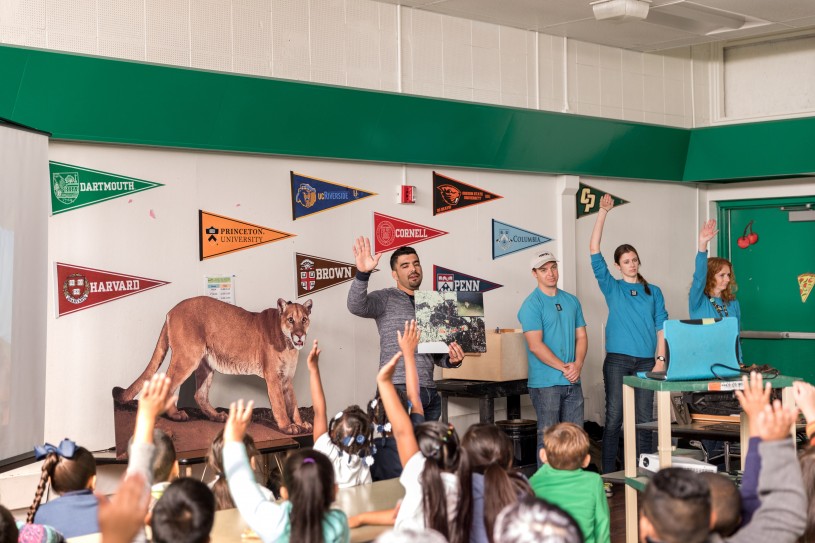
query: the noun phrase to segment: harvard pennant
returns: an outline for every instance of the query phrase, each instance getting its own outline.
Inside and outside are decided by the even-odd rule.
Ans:
[[[448,212],[470,206],[502,198],[502,196],[495,194],[446,176],[439,174],[433,171],[433,203],[434,215]]]
[[[352,280],[356,275],[357,269],[354,264],[299,253],[295,253],[295,272],[297,279],[296,289],[298,298],[312,294]],[[375,268],[373,272],[379,271]]]
[[[316,178],[305,176],[292,171],[291,178],[292,216],[293,220],[369,197],[377,194],[356,188],[342,185]]]
[[[495,259],[529,248],[551,241],[551,238],[492,219],[492,258]]]
[[[55,291],[57,298],[56,309],[58,317],[86,309],[98,305],[168,284],[168,282],[90,268],[60,263],[56,263],[56,282]]]
[[[600,199],[607,193],[584,184],[580,183],[576,198],[576,216],[579,218],[598,212],[599,210]],[[623,205],[629,202],[613,195],[611,195],[615,206]]]
[[[379,253],[428,240],[447,234],[448,232],[435,229],[415,223],[374,212],[374,253]]]
[[[56,162],[49,162],[51,189],[52,214],[57,214],[74,209],[88,206],[100,202],[162,186],[162,184]]]
[[[485,292],[499,288],[503,286],[489,281],[465,274],[449,269],[434,265],[433,268],[433,289],[440,292]]]
[[[295,236],[293,234],[280,231],[199,210],[199,259],[203,260],[273,242]]]

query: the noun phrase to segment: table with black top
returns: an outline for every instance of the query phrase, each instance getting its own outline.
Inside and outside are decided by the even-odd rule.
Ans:
[[[507,405],[507,418],[512,420],[521,418],[520,395],[528,394],[527,379],[499,382],[452,379],[436,380],[436,387],[441,396],[442,406],[442,421],[448,422],[448,397],[475,398],[479,400],[479,418],[481,423],[494,423],[495,419],[494,412],[494,398],[506,397]]]

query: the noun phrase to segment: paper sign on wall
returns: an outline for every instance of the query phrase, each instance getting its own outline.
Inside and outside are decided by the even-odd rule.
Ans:
[[[492,258],[495,259],[529,248],[551,241],[551,238],[492,219]]]
[[[376,195],[376,193],[368,192],[357,188],[334,183],[321,179],[307,176],[291,171],[292,220],[294,220],[335,207],[343,205]]]
[[[576,216],[579,218],[590,215],[599,211],[599,204],[602,197],[607,193],[590,186],[580,183],[576,198]],[[629,202],[611,194],[615,207]]]
[[[356,275],[358,270],[354,264],[299,253],[295,253],[295,275],[297,279],[296,289],[298,298],[312,294],[352,280]],[[378,272],[375,268],[372,272]]]
[[[374,253],[384,252],[404,246],[411,245],[448,234],[447,232],[394,217],[374,212]]]
[[[433,290],[443,292],[487,292],[502,287],[502,285],[439,266],[433,265]]]
[[[438,173],[433,171],[433,203],[434,215],[452,211],[473,205],[479,204],[502,198],[502,196],[495,194]]]
[[[55,276],[56,280],[55,291],[57,298],[57,317],[83,310],[98,305],[168,284],[169,282],[62,263],[56,263],[56,269]]]
[[[279,241],[296,235],[284,232],[204,211],[199,209],[199,259],[203,260],[269,243]]]
[[[233,275],[218,275],[216,276],[205,276],[205,295],[212,298],[234,305],[235,305],[235,281],[236,277]]]
[[[112,199],[162,186],[162,184],[76,166],[52,161],[49,164],[51,187],[52,214],[57,214]]]

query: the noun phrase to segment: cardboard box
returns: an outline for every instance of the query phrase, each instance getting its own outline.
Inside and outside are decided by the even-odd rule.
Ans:
[[[524,379],[528,378],[528,368],[526,348],[526,343],[521,330],[509,329],[503,329],[498,332],[494,331],[487,331],[487,352],[479,355],[467,354],[461,367],[456,369],[442,369],[442,379],[454,379],[492,381],[498,382]]]

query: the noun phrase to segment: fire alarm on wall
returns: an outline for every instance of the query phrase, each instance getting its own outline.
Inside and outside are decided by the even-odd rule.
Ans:
[[[401,185],[398,194],[398,203],[405,204],[415,204],[415,187],[410,185]]]

